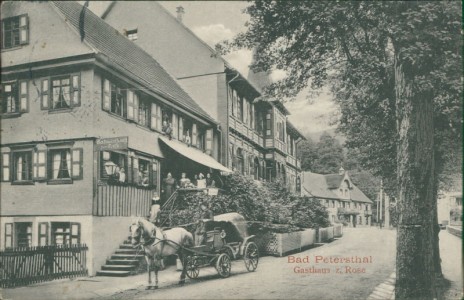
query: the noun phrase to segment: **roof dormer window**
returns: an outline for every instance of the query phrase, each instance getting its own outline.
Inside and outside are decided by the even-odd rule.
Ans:
[[[126,36],[129,40],[134,41],[138,39],[138,30],[136,29],[132,29],[134,30],[127,30],[125,33]]]
[[[21,45],[27,44],[29,39],[28,26],[28,15],[21,15],[19,16],[12,17],[2,20],[2,49],[7,49],[17,47]]]

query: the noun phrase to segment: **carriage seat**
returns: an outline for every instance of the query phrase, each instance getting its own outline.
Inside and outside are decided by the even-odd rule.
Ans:
[[[223,247],[225,243],[224,244],[224,240],[220,237],[221,229],[219,228],[214,228],[216,229],[206,232],[206,240],[205,244],[211,249],[219,249]]]

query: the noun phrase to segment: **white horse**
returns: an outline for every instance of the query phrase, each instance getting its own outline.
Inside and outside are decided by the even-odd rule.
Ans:
[[[167,256],[177,254],[182,263],[184,259],[184,248],[193,247],[193,235],[185,229],[179,227],[163,231],[152,223],[144,219],[139,219],[130,226],[131,240],[133,247],[141,246],[144,250],[145,258],[147,262],[148,280],[148,284],[147,289],[158,288],[158,272],[160,268],[162,259]],[[185,263],[183,265],[183,269],[180,278],[179,284],[185,283],[186,269]],[[152,265],[155,273],[155,286],[152,285],[151,273]]]

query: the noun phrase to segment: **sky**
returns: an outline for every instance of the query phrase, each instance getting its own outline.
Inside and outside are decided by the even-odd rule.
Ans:
[[[246,30],[245,24],[249,17],[243,11],[249,4],[244,1],[159,1],[163,6],[175,16],[176,14],[176,7],[183,6],[185,13],[183,17],[183,23],[205,42],[214,48],[215,44],[226,39],[231,39],[238,33]],[[320,133],[327,130],[333,132],[334,126],[330,124],[337,112],[336,105],[331,101],[331,97],[329,93],[325,91],[316,97],[307,100],[307,93],[303,92],[293,101],[284,103],[290,112],[289,119],[300,131],[312,137],[317,139]],[[247,50],[240,50],[223,57],[246,77],[248,73],[248,67],[251,63],[252,55],[251,51]],[[99,1],[91,1],[89,8],[99,15],[106,7],[109,2]],[[280,79],[285,75],[281,72],[274,72],[271,76],[272,81]]]

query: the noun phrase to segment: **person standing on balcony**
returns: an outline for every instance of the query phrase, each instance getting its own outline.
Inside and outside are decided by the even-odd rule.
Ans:
[[[209,188],[214,188],[215,186],[215,180],[213,179],[212,178],[210,173],[207,173],[206,178],[206,187]]]
[[[164,201],[168,200],[171,196],[175,189],[176,184],[176,180],[173,178],[171,173],[170,172],[166,175],[168,176],[163,180],[163,191],[165,199]]]
[[[201,172],[199,175],[199,178],[197,182],[197,187],[200,188],[206,188],[206,181],[203,174]]]

